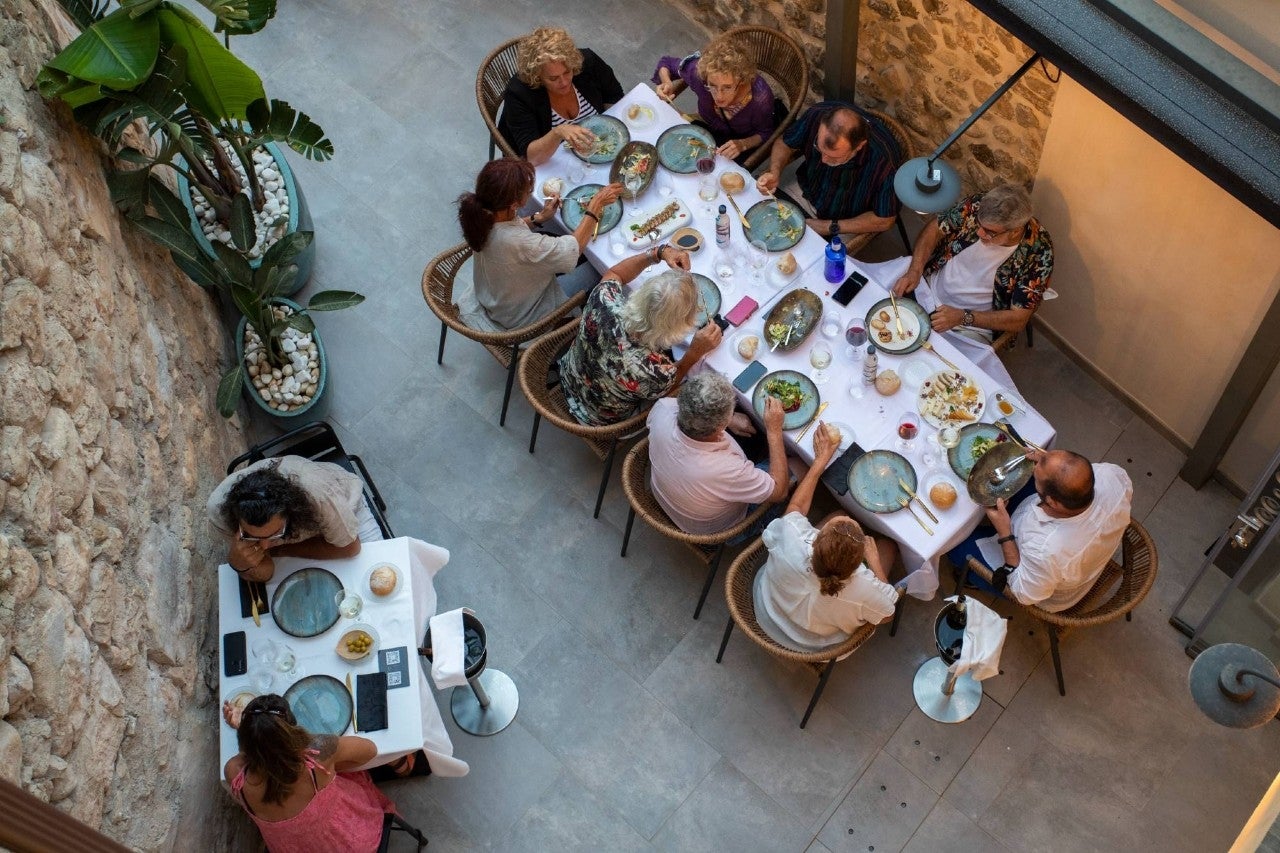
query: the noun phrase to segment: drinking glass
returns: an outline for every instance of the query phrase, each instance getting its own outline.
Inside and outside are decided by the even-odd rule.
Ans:
[[[751,270],[751,280],[753,285],[762,285],[764,280],[764,270],[768,262],[768,251],[766,243],[761,240],[752,240],[749,244],[749,259]]]
[[[824,384],[829,378],[829,373],[825,370],[832,363],[832,349],[825,341],[818,340],[811,348],[809,354],[809,360],[814,372],[810,375],[816,385]]]
[[[862,319],[854,319],[845,330],[845,339],[848,346],[845,350],[846,357],[856,364],[860,366],[865,356],[865,346],[869,338]]]
[[[939,431],[932,429],[926,437],[924,451],[922,455],[923,466],[930,469],[940,467],[942,461],[946,456],[946,451],[942,448]]]
[[[263,695],[273,693],[275,685],[275,678],[274,674],[271,670],[264,668],[255,668],[250,675],[250,688],[257,695]]]
[[[363,603],[362,599],[356,592],[344,589],[335,596],[339,612],[343,617],[350,619],[354,619],[358,617],[362,609]]]
[[[721,285],[722,291],[730,286],[729,282],[736,273],[738,264],[737,259],[733,252],[725,248],[719,248],[714,257],[714,270],[717,278],[726,283]]]
[[[665,198],[669,197],[674,191],[671,177],[663,170],[659,170],[655,180],[655,184],[659,195]]]
[[[833,339],[839,338],[843,327],[843,320],[841,314],[838,312],[827,310],[823,313],[821,324],[821,332],[825,337]]]
[[[255,641],[251,646],[250,650],[254,658],[266,667],[273,667],[277,653],[277,647],[275,642],[267,638],[262,638]]]
[[[696,169],[698,173],[704,176],[710,175],[715,170],[715,160],[714,155],[701,157],[696,162]]]
[[[905,455],[911,454],[915,448],[915,440],[919,432],[920,416],[915,412],[909,411],[903,413],[898,420],[897,432],[899,437],[896,443],[900,452]]]
[[[626,241],[621,228],[616,228],[611,232],[609,245],[611,254],[615,257],[622,258],[627,252]]]
[[[289,645],[281,643],[277,645],[277,653],[275,663],[276,669],[283,674],[288,675],[295,673],[297,666],[297,659],[295,651]]]
[[[948,450],[957,446],[960,441],[960,433],[959,429],[951,425],[946,425],[938,432],[938,439],[940,446]]]
[[[584,163],[574,158],[573,162],[568,165],[567,172],[567,176],[570,183],[575,187],[580,185],[586,180],[586,168]]]

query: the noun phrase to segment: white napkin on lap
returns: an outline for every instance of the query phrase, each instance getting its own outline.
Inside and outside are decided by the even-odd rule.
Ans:
[[[1005,619],[981,602],[972,597],[966,597],[966,621],[961,656],[949,669],[959,675],[968,674],[976,680],[981,681],[998,674],[1000,656],[1007,633],[1007,623]],[[946,600],[953,602],[957,599],[953,596]]]
[[[463,608],[458,608],[447,612],[433,616],[430,620],[430,628],[432,640],[432,660],[431,675],[438,689],[466,684],[465,671],[466,652],[463,628]]]

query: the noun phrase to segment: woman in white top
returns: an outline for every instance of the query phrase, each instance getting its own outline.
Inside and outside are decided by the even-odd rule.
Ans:
[[[757,622],[778,643],[798,651],[814,651],[846,640],[856,629],[869,622],[882,623],[891,620],[899,592],[888,582],[888,570],[897,558],[897,544],[886,538],[872,540],[854,519],[842,513],[832,514],[815,527],[806,518],[817,483],[839,445],[839,438],[829,433],[826,425],[820,423],[815,440],[815,460],[796,489],[785,515],[768,525],[762,537],[770,555],[756,578],[753,594]]]
[[[551,196],[540,212],[522,218],[518,212],[530,199],[535,183],[535,169],[528,161],[506,158],[486,163],[477,177],[475,190],[458,197],[459,221],[465,240],[475,253],[471,286],[462,280],[454,296],[465,324],[482,331],[508,331],[530,325],[560,307],[570,295],[592,288],[600,278],[589,265],[577,263],[605,206],[616,199],[622,190],[620,183],[607,186],[585,203],[582,220],[572,235],[553,236],[533,231],[531,226],[544,223],[554,215],[560,203],[559,196]]]

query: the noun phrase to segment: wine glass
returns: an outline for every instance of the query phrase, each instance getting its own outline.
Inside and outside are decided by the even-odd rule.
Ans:
[[[629,215],[633,218],[639,215],[640,209],[638,202],[638,196],[643,182],[641,174],[629,173],[624,177],[624,186],[630,204],[627,205]]]
[[[864,348],[868,340],[868,335],[862,319],[855,318],[845,330],[845,339],[848,346],[845,351],[846,357],[856,364],[861,365],[864,357]]]
[[[567,177],[569,182],[575,187],[581,185],[585,180],[587,175],[585,164],[575,158],[572,163],[570,163],[567,169]]]
[[[277,645],[277,652],[275,660],[275,668],[281,673],[287,676],[295,673],[297,669],[297,657],[295,652],[291,647],[286,644],[281,643]]]
[[[816,385],[824,384],[829,378],[829,373],[825,370],[832,363],[832,349],[825,341],[818,340],[811,348],[809,354],[809,361],[814,370],[811,377]]]
[[[335,598],[339,613],[344,617],[350,619],[354,619],[358,617],[362,609],[363,603],[362,599],[356,592],[345,589],[336,594]]]
[[[940,446],[948,450],[958,446],[960,439],[960,431],[954,425],[946,424],[938,433],[938,439]]]
[[[899,438],[896,444],[902,454],[906,455],[912,453],[915,448],[915,440],[919,432],[920,417],[918,413],[909,411],[903,413],[898,420],[897,430]]]
[[[714,270],[717,278],[726,283],[721,285],[722,290],[731,287],[731,280],[737,271],[738,261],[733,252],[726,248],[721,248],[716,251],[714,258]]]
[[[713,156],[699,158],[696,162],[696,170],[702,177],[699,184],[698,196],[704,203],[703,207],[705,215],[714,217],[716,212],[711,203],[718,197],[720,188],[713,173],[715,168],[715,160]]]
[[[768,262],[768,251],[766,243],[762,240],[755,239],[749,242],[749,258],[751,270],[751,280],[754,285],[763,285],[764,275],[763,271]]]
[[[696,164],[696,169],[698,173],[704,176],[710,175],[715,170],[715,159],[713,154],[708,154],[697,159]]]
[[[835,311],[828,310],[823,312],[821,327],[821,332],[824,336],[832,339],[836,339],[840,336],[843,326],[843,320],[841,314]]]

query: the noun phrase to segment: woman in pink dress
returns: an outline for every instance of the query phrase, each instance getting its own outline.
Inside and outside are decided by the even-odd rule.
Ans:
[[[367,771],[351,772],[376,757],[376,746],[366,738],[350,736],[313,736],[298,725],[285,699],[270,693],[253,699],[241,713],[229,705],[224,705],[224,718],[236,729],[240,752],[226,763],[225,774],[233,795],[257,826],[271,853],[322,853],[326,851],[375,851],[380,844],[384,815],[396,811],[393,803],[375,787]]]

